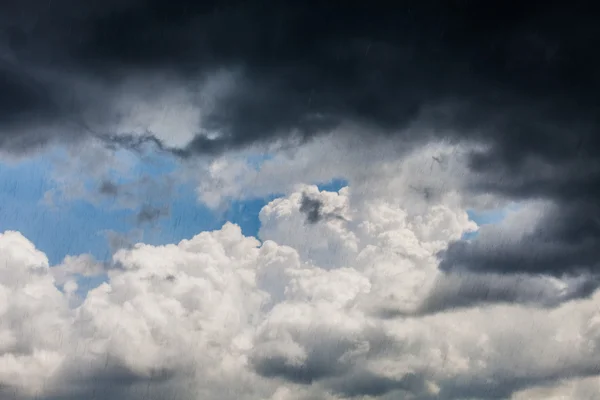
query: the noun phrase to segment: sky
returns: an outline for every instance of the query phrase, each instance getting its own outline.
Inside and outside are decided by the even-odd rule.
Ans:
[[[101,2],[23,0],[5,2],[0,10],[0,398],[20,400],[145,399],[392,400],[486,400],[597,399],[600,392],[600,149],[598,111],[600,29],[589,2],[411,1],[395,5],[322,2],[109,0]]]
[[[194,185],[184,183],[177,188],[177,195],[171,203],[168,218],[160,218],[152,224],[138,224],[135,220],[141,208],[111,206],[83,199],[60,199],[51,203],[47,201],[47,194],[60,188],[53,179],[52,154],[40,154],[35,157],[17,162],[0,164],[0,179],[2,211],[2,230],[13,230],[21,232],[35,242],[37,247],[47,255],[51,264],[59,264],[65,256],[89,253],[99,260],[106,261],[111,258],[110,232],[124,236],[133,232],[144,238],[145,242],[155,244],[173,243],[193,236],[198,232],[218,229],[227,221],[238,224],[245,235],[256,236],[260,227],[259,214],[262,207],[282,193],[273,193],[263,196],[231,201],[224,210],[211,209],[198,201]],[[134,166],[136,174],[164,175],[173,171],[172,160],[167,156],[157,156],[161,163],[151,163],[141,160]],[[329,181],[315,182],[321,190],[337,191],[346,185],[344,180],[334,178]],[[248,163],[260,166],[260,159],[248,157]]]

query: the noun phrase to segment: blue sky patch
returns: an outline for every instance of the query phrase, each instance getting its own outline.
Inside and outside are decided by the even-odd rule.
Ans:
[[[119,209],[104,201],[96,205],[84,200],[59,201],[54,209],[43,203],[44,193],[57,188],[51,179],[52,165],[47,152],[37,156],[15,164],[0,164],[0,231],[16,230],[21,232],[47,255],[52,265],[60,263],[66,255],[89,253],[99,260],[104,261],[110,259],[111,251],[107,237],[107,231],[126,236],[137,229],[142,231],[142,240],[147,243],[157,245],[177,242],[185,238],[189,238],[203,231],[219,229],[225,222],[230,221],[239,225],[245,235],[256,236],[260,227],[259,212],[267,203],[281,194],[275,194],[262,198],[247,199],[242,201],[232,201],[225,211],[215,211],[197,202],[196,188],[191,185],[181,185],[171,203],[170,215],[146,226],[138,226],[135,222],[139,209]],[[178,166],[176,160],[167,156],[154,155],[142,157],[140,162],[134,164],[133,176],[146,175],[156,177],[170,173]],[[348,183],[337,179],[319,186],[321,190],[337,191]],[[115,175],[115,183],[127,183],[128,180]],[[254,160],[258,165],[269,157],[262,156]],[[130,157],[133,155],[124,153],[120,157]]]
[[[468,218],[473,221],[479,226],[491,224],[496,224],[502,221],[506,217],[507,213],[514,209],[516,206],[511,204],[510,206],[500,209],[481,211],[471,210],[467,210]],[[477,231],[473,232],[465,233],[461,239],[466,240],[475,239],[479,233]]]

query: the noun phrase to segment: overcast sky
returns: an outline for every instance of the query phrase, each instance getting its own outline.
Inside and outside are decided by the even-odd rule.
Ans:
[[[600,389],[600,103],[596,100],[600,87],[600,27],[591,1],[407,1],[394,3],[313,1],[53,0],[13,0],[0,4],[0,398],[23,400],[125,399],[372,400],[597,399]]]

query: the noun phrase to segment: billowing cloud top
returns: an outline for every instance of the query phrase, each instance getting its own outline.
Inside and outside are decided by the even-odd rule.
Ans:
[[[589,377],[597,374],[600,340],[598,294],[576,299],[572,294],[579,283],[540,276],[503,277],[493,274],[446,274],[437,268],[436,252],[476,227],[463,210],[448,203],[433,205],[414,217],[397,205],[380,199],[355,204],[352,187],[336,192],[320,192],[315,186],[306,186],[288,196],[274,200],[261,210],[261,240],[243,236],[239,227],[228,222],[218,231],[204,232],[188,240],[163,246],[138,245],[117,251],[108,269],[109,280],[77,301],[75,276],[95,274],[101,267],[85,256],[67,258],[62,265],[49,268],[47,258],[17,231],[0,234],[0,338],[0,394],[28,399],[123,398],[241,399],[380,398],[449,399],[480,398],[545,399],[544,393],[574,393],[570,398],[583,400],[594,384]],[[306,195],[321,203],[324,213],[335,209],[342,217],[307,224],[303,206]]]

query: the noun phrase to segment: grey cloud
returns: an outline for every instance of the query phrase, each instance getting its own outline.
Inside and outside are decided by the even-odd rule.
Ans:
[[[300,212],[305,213],[308,222],[312,223],[316,223],[322,219],[321,213],[321,209],[324,204],[319,200],[310,198],[304,194],[303,195],[301,201]]]
[[[130,232],[126,233],[121,233],[110,230],[104,232],[108,245],[112,255],[120,249],[127,249],[132,247],[136,243],[142,242],[143,234],[143,230],[134,230]]]
[[[305,193],[303,193],[299,210],[302,214],[303,212],[306,216],[306,221],[311,224],[319,223],[321,220],[336,219],[340,219],[344,220],[343,216],[337,213],[333,212],[323,212],[323,202],[316,198],[311,197]]]
[[[526,388],[551,384],[561,379],[573,377],[585,378],[599,375],[600,371],[599,367],[590,367],[577,370],[561,370],[551,373],[526,376],[515,378],[507,378],[499,376],[495,378],[494,386],[484,382],[471,379],[455,382],[447,382],[439,394],[439,398],[461,399],[468,398],[487,400],[502,400],[508,398],[517,391]]]
[[[379,330],[367,327],[358,337],[348,337],[321,329],[293,333],[294,340],[306,350],[306,359],[299,361],[273,350],[267,341],[256,347],[251,358],[251,365],[259,375],[269,378],[281,378],[301,385],[321,385],[327,390],[345,397],[370,396],[380,396],[393,391],[404,391],[417,395],[426,393],[424,375],[410,373],[394,378],[382,376],[365,369],[361,362],[347,356],[358,347],[363,340],[367,340],[369,345],[363,356],[367,359],[375,359],[398,347],[396,343]],[[403,349],[408,352],[415,350],[407,347]]]
[[[103,179],[96,188],[95,193],[90,194],[91,200],[96,201],[99,194],[101,198],[109,198],[115,207],[135,209],[136,213],[134,219],[136,224],[151,224],[164,217],[169,217],[171,210],[170,203],[175,195],[175,191],[173,179],[169,176],[163,176],[155,177],[146,175],[134,180],[121,183],[117,183],[110,179]]]
[[[349,375],[338,381],[333,384],[334,391],[346,397],[369,396],[378,397],[391,392],[402,391],[418,398],[424,398],[425,386],[423,376],[410,373],[396,379],[380,376],[364,371]]]
[[[492,246],[487,253],[461,242],[451,246],[442,268],[461,262],[480,265],[474,268],[523,271],[593,269],[600,240],[593,227],[584,228],[583,218],[597,219],[600,181],[598,88],[600,29],[588,2],[533,1],[527,2],[406,2],[396,5],[337,5],[330,2],[296,2],[292,4],[257,1],[206,2],[142,0],[111,1],[94,4],[69,0],[42,1],[30,0],[7,4],[0,18],[0,147],[11,152],[23,152],[57,140],[75,141],[88,137],[99,138],[108,146],[136,149],[149,146],[183,157],[215,153],[278,139],[298,144],[346,123],[364,128],[358,131],[397,137],[410,144],[439,139],[482,142],[486,148],[472,155],[470,168],[477,176],[470,189],[518,199],[544,198],[555,202],[560,213],[573,216],[573,226],[566,218],[562,227],[540,227],[534,249],[516,246],[505,253]],[[175,149],[163,140],[174,132],[131,132],[112,122],[125,112],[113,98],[121,90],[132,90],[143,99],[159,96],[173,82],[193,93],[197,83],[224,69],[240,71],[232,89],[219,92],[208,107],[201,107],[204,113],[189,145]],[[163,78],[162,85],[125,85],[130,79]],[[574,245],[566,236],[575,230],[586,237]],[[417,188],[425,197],[436,196],[425,188]],[[538,260],[531,255],[548,252]],[[202,132],[217,133],[216,137],[205,136]]]
[[[136,216],[136,222],[139,224],[153,223],[162,217],[170,215],[170,207],[156,207],[148,204],[144,204],[138,212]]]
[[[101,195],[116,196],[119,192],[119,186],[114,183],[113,182],[108,180],[103,180],[99,186],[98,191]]]
[[[341,361],[341,357],[353,346],[352,342],[343,338],[335,338],[325,332],[313,332],[314,338],[304,338],[308,345],[306,361],[297,362],[284,355],[263,353],[268,350],[268,345],[264,345],[259,348],[252,359],[252,364],[257,373],[262,376],[272,378],[277,377],[301,384],[309,384],[344,373],[352,366]]]
[[[450,273],[441,277],[418,310],[418,314],[428,314],[452,309],[470,307],[483,304],[506,303],[527,304],[540,307],[556,307],[566,301],[590,296],[598,287],[600,283],[597,279],[584,276],[566,282],[566,288],[563,289],[550,282],[543,276],[534,276],[513,274],[509,275],[499,274]]]
[[[263,2],[169,2],[132,0],[91,5],[70,0],[56,0],[49,7],[44,1],[13,2],[0,22],[6,56],[15,66],[2,74],[21,74],[19,79],[6,79],[2,105],[4,121],[14,121],[25,112],[35,121],[78,116],[103,99],[88,99],[73,107],[70,98],[80,96],[75,82],[82,77],[94,76],[108,87],[138,72],[165,74],[190,80],[219,69],[242,67],[244,80],[238,89],[220,101],[203,123],[203,129],[218,131],[223,135],[214,141],[198,136],[184,152],[214,152],[294,133],[305,139],[348,120],[389,132],[401,130],[427,114],[429,125],[477,138],[482,127],[492,136],[482,138],[498,143],[494,154],[519,158],[531,150],[554,156],[563,151],[562,142],[571,140],[554,134],[551,127],[571,127],[575,120],[596,144],[589,132],[596,120],[590,113],[596,106],[592,96],[597,62],[589,42],[598,29],[588,12],[562,7],[559,2],[529,3],[517,5],[494,2],[481,6],[474,2],[436,2],[428,5],[412,2],[396,6],[359,5],[341,8],[330,3],[314,2],[287,4]],[[55,87],[44,70],[69,70],[67,90]],[[17,71],[29,71],[40,82],[32,89],[33,81]],[[527,140],[521,151],[514,152],[512,143]],[[548,136],[554,138],[547,144],[539,143]],[[529,139],[517,136],[527,132]]]
[[[545,273],[557,276],[561,276],[565,274],[598,273],[600,265],[600,224],[596,220],[600,214],[600,209],[597,205],[567,202],[563,202],[546,209],[538,220],[533,221],[523,234],[504,232],[502,226],[494,227],[482,232],[479,239],[471,241],[458,241],[450,244],[447,250],[442,253],[440,267],[444,270],[467,270],[478,272],[512,273],[516,272],[537,273]]]

